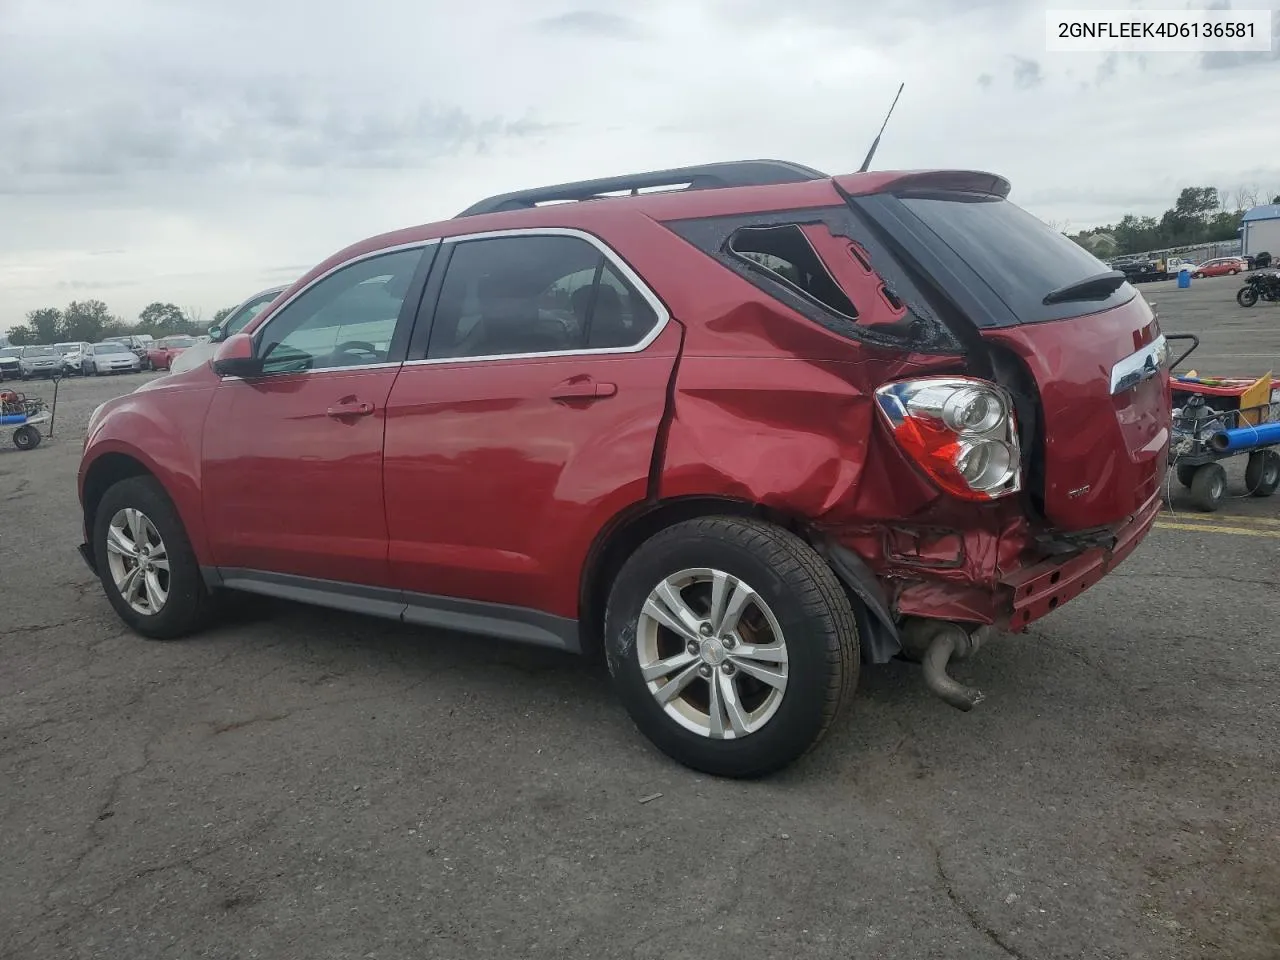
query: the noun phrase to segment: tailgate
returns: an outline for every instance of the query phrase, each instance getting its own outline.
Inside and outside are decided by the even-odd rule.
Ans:
[[[985,331],[983,337],[999,342],[1017,354],[1032,372],[1041,396],[1044,513],[1052,525],[1067,530],[1080,530],[1120,522],[1140,509],[1159,485],[1164,474],[1171,427],[1168,372],[1164,360],[1164,343],[1149,307],[1140,295],[1123,305],[1101,313],[1061,321]]]
[[[911,178],[883,193],[849,197],[850,204],[884,230],[905,260],[935,283],[953,318],[966,322],[987,345],[999,345],[1016,354],[1031,375],[1042,406],[1031,456],[1045,520],[1062,530],[1084,530],[1118,523],[1138,511],[1161,482],[1172,427],[1163,339],[1150,307],[1136,289],[1081,246],[1006,199],[1008,184],[957,174]]]

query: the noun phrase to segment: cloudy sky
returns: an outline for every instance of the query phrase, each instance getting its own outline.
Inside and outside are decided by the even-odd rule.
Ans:
[[[878,168],[963,167],[993,170],[1012,179],[1013,199],[1045,219],[1074,228],[1111,221],[1128,211],[1159,213],[1185,184],[1280,193],[1280,125],[1257,122],[1279,89],[1280,39],[1269,54],[1150,54],[1143,57],[1045,53],[1044,5],[1005,0],[548,0],[0,0],[0,331],[34,308],[96,296],[129,320],[154,299],[211,314],[268,285],[288,281],[345,244],[376,232],[450,216],[484,195],[545,183],[725,159],[778,156],[837,173],[856,169],[900,80],[908,84],[876,159]]]

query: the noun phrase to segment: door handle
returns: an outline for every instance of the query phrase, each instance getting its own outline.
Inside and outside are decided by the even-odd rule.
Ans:
[[[614,396],[617,392],[617,384],[588,380],[567,381],[554,388],[551,394],[552,400],[578,400],[604,398]]]
[[[369,402],[345,402],[328,408],[326,416],[339,419],[349,417],[371,415],[374,411],[374,406]]]

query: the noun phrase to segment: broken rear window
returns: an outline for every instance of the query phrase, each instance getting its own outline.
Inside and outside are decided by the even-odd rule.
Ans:
[[[851,320],[858,319],[857,309],[833,278],[797,224],[785,224],[776,226],[739,228],[729,239],[730,252],[771,276],[797,293],[835,313]]]

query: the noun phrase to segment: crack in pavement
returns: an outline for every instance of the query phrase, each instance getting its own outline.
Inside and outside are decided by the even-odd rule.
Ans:
[[[1107,577],[1118,579],[1157,579],[1188,580],[1197,582],[1214,581],[1223,581],[1242,584],[1266,586],[1280,586],[1280,581],[1261,579],[1240,578],[1228,575],[1207,573],[1203,574],[1186,574],[1155,572],[1145,573],[1132,572],[1126,573],[1113,571]]]
[[[38,931],[21,943],[13,945],[0,954],[0,960],[10,960],[18,955],[20,950],[27,948],[43,937],[56,936],[87,917],[95,908],[108,901],[133,884],[167,870],[185,868],[214,884],[219,881],[198,863],[215,855],[225,849],[269,830],[287,808],[281,807],[271,812],[258,824],[234,836],[226,838],[187,856],[175,858],[136,870],[113,885],[103,894],[83,904],[73,907],[69,916],[49,929]],[[55,908],[47,903],[28,925],[32,927]],[[81,862],[93,848],[80,857]],[[128,771],[120,777],[131,775]],[[63,877],[69,877],[73,870]]]
[[[275,722],[287,719],[292,715],[291,711],[279,714],[253,717],[214,726],[211,732],[214,736],[246,728],[255,724]]]
[[[77,873],[83,864],[106,840],[99,831],[99,824],[115,815],[113,808],[124,781],[129,777],[142,772],[151,762],[151,751],[154,735],[143,744],[141,762],[132,768],[117,773],[112,779],[96,815],[88,828],[88,845],[73,857],[68,867],[56,876],[50,883],[42,897],[40,910],[30,922],[32,926],[55,909],[55,905],[50,902],[55,892],[73,876]],[[38,932],[25,941],[10,948],[7,952],[0,954],[0,958],[16,957],[18,950],[28,946],[40,936]]]
[[[38,632],[66,627],[88,622],[95,618],[82,616],[56,622],[44,624],[27,624],[9,628],[4,631],[4,636]]]
[[[983,921],[976,911],[965,904],[955,891],[952,881],[943,864],[941,849],[936,844],[930,844],[933,850],[936,871],[948,898],[956,909],[967,921],[974,930],[982,935],[991,943],[1015,960],[1027,960],[1026,956],[1010,945],[989,925]]]

